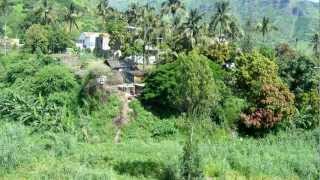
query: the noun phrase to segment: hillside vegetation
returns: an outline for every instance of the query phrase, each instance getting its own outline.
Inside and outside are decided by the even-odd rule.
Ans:
[[[272,1],[256,0],[251,1],[245,0],[230,0],[232,13],[241,23],[241,25],[245,26],[245,22],[249,19],[254,21],[258,21],[264,16],[270,17],[270,18],[279,29],[277,32],[273,32],[269,42],[275,43],[286,42],[294,44],[297,39],[302,42],[301,48],[307,46],[303,42],[308,41],[311,37],[319,28],[320,15],[319,8],[319,3],[304,0],[276,0]],[[81,12],[82,16],[79,19],[80,32],[83,31],[101,31],[102,28],[96,20],[94,11],[96,11],[96,5],[98,4],[98,0],[92,0],[88,1],[76,0],[75,3],[81,7]],[[8,27],[10,36],[14,37],[22,35],[18,28],[24,20],[27,15],[28,10],[33,4],[37,4],[38,1],[28,0],[15,0],[15,5],[13,9],[9,14],[9,22]],[[188,9],[195,8],[199,8],[200,12],[205,12],[206,20],[214,14],[214,5],[218,0],[201,0],[197,1],[189,0],[184,0],[182,1]],[[126,10],[131,3],[145,4],[146,2],[150,2],[154,6],[159,8],[163,0],[156,1],[156,0],[149,1],[145,0],[140,1],[132,0],[110,0],[110,5],[121,10]],[[57,6],[56,9],[63,12],[66,9],[62,6],[67,6],[73,1],[69,0],[63,1],[51,1]],[[0,22],[3,23],[4,19],[0,17]],[[59,16],[59,11],[55,16]]]
[[[78,0],[0,0],[0,179],[10,180],[31,179],[68,179],[155,180],[200,180],[204,179],[249,180],[264,179],[277,180],[320,179],[320,44],[318,4],[307,1],[270,0],[249,1],[245,0],[215,1],[208,0],[188,1],[172,0],[143,2],[95,0],[90,1]],[[94,33],[86,33],[95,37],[92,50],[83,42],[77,41],[81,32],[103,32],[97,39]],[[100,46],[107,34],[111,37],[107,39],[110,49],[104,49]],[[150,61],[151,57],[156,58],[155,62]]]

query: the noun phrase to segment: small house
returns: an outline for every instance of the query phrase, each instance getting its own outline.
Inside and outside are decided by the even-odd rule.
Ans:
[[[89,49],[92,51],[95,49],[103,50],[106,51],[111,49],[109,45],[110,39],[110,35],[107,33],[89,32],[84,32],[82,33],[81,33],[79,38],[76,44],[77,47],[81,49]]]
[[[123,78],[123,82],[128,83],[141,83],[143,80],[144,76],[144,72],[140,70],[139,69],[136,63],[132,61],[110,59],[105,62],[112,70],[120,72]]]
[[[0,45],[1,47],[5,47],[5,45],[9,48],[16,47],[20,47],[24,46],[20,43],[20,39],[12,38],[4,37],[6,38],[1,38],[0,41]]]

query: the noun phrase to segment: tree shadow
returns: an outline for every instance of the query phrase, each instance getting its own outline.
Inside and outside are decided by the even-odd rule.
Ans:
[[[114,170],[118,172],[120,174],[126,174],[132,176],[140,177],[142,176],[155,178],[161,180],[177,180],[174,168],[167,167],[162,164],[163,163],[158,163],[151,161],[128,161],[126,162],[121,162],[117,164],[114,166]]]
[[[140,98],[137,99],[141,102],[141,104],[144,108],[145,109],[161,119],[167,119],[172,117],[176,117],[180,115],[180,113],[173,109],[168,106],[164,106],[159,103],[155,102],[149,103],[151,102],[147,102]]]

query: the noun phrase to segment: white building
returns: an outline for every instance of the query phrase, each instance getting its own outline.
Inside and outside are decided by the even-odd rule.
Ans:
[[[111,49],[109,45],[110,39],[110,35],[106,33],[88,32],[84,32],[82,33],[81,33],[77,43],[76,44],[77,47],[81,49],[89,49],[92,51],[97,48],[104,50],[109,50]]]
[[[141,55],[132,55],[134,56],[129,56],[124,58],[124,60],[133,62],[138,65],[140,65],[144,64],[144,57]],[[154,55],[148,55],[145,63],[148,65],[152,65],[156,63],[157,57]]]

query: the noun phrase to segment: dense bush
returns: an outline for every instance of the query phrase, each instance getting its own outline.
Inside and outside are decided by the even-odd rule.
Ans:
[[[34,25],[32,25],[27,31],[25,36],[26,41],[25,43],[25,47],[33,53],[39,50],[43,53],[47,53],[49,51],[48,47],[49,45],[49,41],[48,37],[49,33],[45,26],[44,26],[36,24]]]
[[[230,97],[223,98],[216,107],[213,108],[213,113],[212,117],[213,121],[226,127],[231,127],[235,125],[240,118],[242,111],[246,106],[246,104],[245,100],[239,98],[234,96],[228,96]]]
[[[319,95],[317,91],[318,85],[320,79],[319,74],[314,68],[316,65],[311,58],[304,56],[299,56],[296,52],[295,55],[290,55],[290,57],[279,57],[278,61],[280,68],[279,72],[284,81],[288,84],[289,88],[295,93],[295,104],[298,109],[298,113],[295,119],[295,125],[298,127],[308,129],[317,127],[319,124],[319,106],[317,102],[319,99]],[[290,51],[290,54],[294,53]],[[287,59],[291,57],[292,59]]]
[[[214,78],[216,80],[216,84],[221,98],[220,97],[216,105],[212,109],[212,113],[211,117],[214,122],[225,127],[231,127],[235,125],[240,118],[240,115],[247,105],[247,104],[246,100],[241,98],[237,96],[236,91],[231,87],[234,83],[233,71],[226,70],[220,65],[213,62],[209,62],[209,65]]]
[[[32,57],[26,56],[25,58],[21,57],[11,57],[14,58],[23,58],[19,60],[20,61],[7,59],[4,63],[6,68],[3,79],[3,84],[4,88],[1,89],[0,102],[0,117],[7,118],[7,119],[21,122],[27,125],[32,125],[40,128],[57,130],[66,129],[70,122],[66,121],[73,121],[73,112],[77,104],[78,86],[73,74],[67,69],[61,65],[58,65],[56,60],[44,56]]]
[[[39,51],[43,53],[60,53],[66,51],[67,46],[68,47],[72,47],[73,45],[70,35],[62,29],[59,28],[54,26],[47,26],[35,24],[30,27],[27,31],[25,37],[25,42],[26,40],[25,46],[29,51],[33,53]]]
[[[41,69],[40,71],[35,74],[34,79],[34,93],[36,94],[40,94],[44,96],[47,96],[53,93],[60,92],[69,92],[77,88],[77,83],[74,76],[70,71],[70,70],[62,66],[56,65],[49,65],[51,66],[46,66]]]
[[[66,51],[67,47],[73,47],[73,44],[71,40],[70,34],[68,34],[65,30],[55,27],[53,27],[49,29],[48,38],[48,43],[49,41],[48,48],[51,53],[61,53]]]
[[[237,59],[237,64],[238,68],[236,73],[237,81],[237,85],[249,102],[249,108],[246,113],[242,117],[244,124],[248,127],[259,129],[268,129],[272,127],[282,120],[288,118],[294,114],[294,95],[289,90],[287,86],[280,79],[277,74],[278,67],[275,63],[264,56],[257,53],[247,54],[243,55]]]
[[[42,129],[61,130],[66,129],[70,122],[66,122],[74,119],[69,119],[70,115],[72,114],[71,110],[66,108],[66,106],[60,106],[41,97],[27,96],[20,94],[22,93],[14,92],[2,91],[0,98],[0,117],[10,120],[18,121],[23,123],[26,125],[30,125],[34,126],[38,128],[38,130]]]
[[[299,100],[299,104],[296,106],[299,108],[299,112],[295,118],[295,125],[298,127],[306,129],[312,129],[320,126],[320,97],[316,89],[311,90],[311,91],[300,94]]]
[[[211,45],[205,50],[204,54],[213,61],[220,64],[223,64],[228,61],[233,57],[234,49],[235,48],[226,43],[216,43],[212,45]]]
[[[148,75],[145,81],[146,85],[143,95],[143,100],[159,105],[165,108],[172,109],[179,112],[198,113],[203,114],[207,113],[216,101],[217,88],[208,64],[208,59],[194,52],[187,55],[181,53],[175,62],[159,66],[155,71]]]
[[[152,130],[152,137],[166,137],[171,136],[177,133],[178,130],[175,125],[175,122],[169,119],[170,120],[158,120],[158,121],[154,123]]]
[[[280,66],[280,74],[287,83],[292,91],[296,93],[296,94],[300,93],[304,91],[308,91],[312,88],[313,84],[313,79],[315,79],[316,72],[315,71],[314,67],[316,66],[312,61],[311,59],[305,56],[301,56],[296,59],[291,59],[290,61],[286,61],[286,65],[282,66]]]
[[[13,63],[9,63],[11,64],[7,66],[5,75],[4,80],[7,84],[8,83],[12,84],[16,82],[16,80],[23,80],[27,77],[29,77],[35,74],[37,71],[39,67],[38,64],[31,60],[22,59],[17,62]]]

